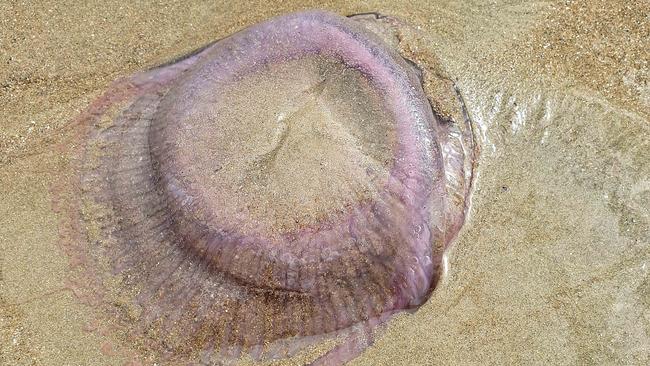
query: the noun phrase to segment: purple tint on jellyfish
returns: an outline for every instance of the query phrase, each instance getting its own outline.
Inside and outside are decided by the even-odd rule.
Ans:
[[[91,288],[107,318],[114,319],[127,338],[167,361],[217,363],[247,354],[258,360],[289,357],[323,340],[341,336],[344,342],[314,362],[339,365],[354,357],[372,342],[372,330],[398,311],[414,309],[426,301],[438,280],[442,253],[461,227],[466,211],[475,149],[471,135],[452,133],[453,121],[443,121],[435,114],[422,86],[421,71],[361,22],[318,10],[281,16],[240,31],[181,60],[116,82],[83,116],[83,149],[79,154],[80,181],[77,206],[82,257]]]

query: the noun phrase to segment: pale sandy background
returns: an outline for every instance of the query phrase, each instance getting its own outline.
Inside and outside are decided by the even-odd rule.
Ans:
[[[0,2],[0,365],[121,365],[126,361],[121,346],[109,337],[86,331],[94,310],[80,305],[64,287],[69,262],[57,245],[57,217],[51,207],[50,183],[66,171],[67,157],[57,155],[51,144],[62,141],[74,127],[69,122],[114,79],[166,61],[269,16],[298,9],[318,7],[345,14],[373,11],[399,16],[421,29],[426,38],[422,46],[436,53],[456,81],[481,132],[482,155],[470,219],[449,255],[449,272],[428,303],[415,314],[402,316],[392,323],[376,344],[353,363],[359,365],[513,364],[650,365],[650,94],[649,77],[650,1],[519,2],[515,1],[417,1],[277,1],[253,2],[190,1],[138,3],[116,1]]]

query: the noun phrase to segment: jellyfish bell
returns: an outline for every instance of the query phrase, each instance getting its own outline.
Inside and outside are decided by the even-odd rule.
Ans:
[[[118,81],[83,114],[82,150],[78,150],[79,185],[73,209],[78,234],[73,251],[81,254],[85,283],[77,288],[91,294],[104,317],[114,320],[116,330],[137,347],[167,360],[212,363],[248,354],[256,359],[288,357],[318,341],[373,328],[397,312],[416,308],[426,300],[437,283],[442,252],[459,230],[465,215],[476,151],[468,118],[444,119],[434,110],[423,86],[423,71],[401,55],[390,38],[397,20],[370,15],[350,19],[319,10],[279,16],[234,34],[180,60]],[[344,363],[370,342],[348,339],[318,360],[323,363]]]

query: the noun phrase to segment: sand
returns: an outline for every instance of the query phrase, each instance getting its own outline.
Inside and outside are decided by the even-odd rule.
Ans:
[[[513,2],[273,1],[239,4],[195,1],[133,5],[122,2],[61,1],[49,4],[7,1],[0,4],[0,221],[0,365],[121,365],[128,361],[128,345],[93,330],[93,309],[80,304],[65,285],[71,266],[58,244],[58,217],[51,204],[51,183],[66,173],[68,157],[59,155],[53,144],[69,141],[74,117],[115,79],[174,58],[264,18],[292,10],[319,7],[345,14],[375,11],[402,17],[423,31],[419,46],[434,51],[458,86],[479,129],[482,148],[478,178],[469,219],[448,255],[448,271],[429,301],[414,314],[400,316],[382,332],[375,345],[354,361],[354,365],[519,364],[645,365],[650,363],[650,151],[649,27],[649,2],[591,0],[578,2]]]

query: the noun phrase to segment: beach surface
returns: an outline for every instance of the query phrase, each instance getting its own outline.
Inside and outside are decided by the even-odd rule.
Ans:
[[[399,17],[422,32],[417,46],[435,54],[457,85],[478,132],[482,152],[468,221],[445,257],[446,273],[428,302],[413,314],[401,314],[378,333],[376,343],[353,361],[353,365],[513,364],[650,365],[650,56],[647,45],[650,38],[649,1],[516,2],[512,1],[267,1],[261,2],[195,1],[131,3],[116,1],[3,2],[0,6],[0,236],[0,365],[123,365],[132,362],[137,351],[115,336],[98,331],[93,307],[80,303],[66,282],[74,267],[59,244],[59,214],[52,206],[52,184],[69,173],[70,158],[54,147],[72,139],[75,118],[116,79],[164,63],[268,17],[302,9],[321,8],[345,15],[372,11]],[[289,365],[304,362],[299,358],[277,362]],[[143,364],[153,364],[153,358],[136,357]]]

